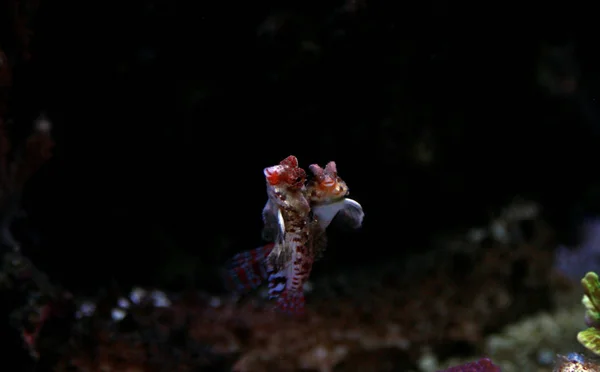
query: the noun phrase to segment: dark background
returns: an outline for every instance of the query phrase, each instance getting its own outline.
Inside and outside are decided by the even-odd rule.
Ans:
[[[559,230],[561,240],[574,243],[578,224],[585,215],[595,214],[599,123],[596,119],[598,83],[598,37],[581,17],[586,10],[544,7],[525,14],[522,9],[506,5],[498,10],[439,2],[402,5],[397,2],[370,0],[355,3],[343,1],[255,3],[199,2],[193,5],[166,1],[118,2],[42,2],[35,20],[31,62],[16,69],[11,116],[25,128],[43,110],[54,123],[55,157],[29,184],[23,203],[29,217],[14,224],[27,255],[56,281],[74,291],[92,294],[105,285],[156,285],[177,290],[190,285],[219,292],[218,268],[234,253],[260,245],[261,211],[266,199],[263,169],[294,153],[303,167],[333,160],[367,215],[360,232],[333,230],[330,245],[316,272],[385,260],[429,247],[436,234],[486,223],[492,212],[518,195],[542,202],[546,218]],[[553,81],[577,81],[575,94],[561,94],[547,90],[548,81],[540,82],[540,71],[549,71]],[[543,48],[573,46],[573,52],[550,57]],[[566,25],[566,20],[578,20],[579,30]],[[429,159],[418,154],[421,147],[433,154]]]

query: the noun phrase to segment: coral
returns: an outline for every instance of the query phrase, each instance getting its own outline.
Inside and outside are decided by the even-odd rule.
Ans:
[[[571,300],[567,307],[558,309],[552,312],[542,312],[531,317],[526,318],[505,328],[500,332],[488,336],[485,341],[485,349],[481,352],[489,357],[505,372],[535,371],[544,372],[552,372],[554,363],[561,364],[563,360],[559,355],[566,355],[574,350],[582,353],[586,350],[576,341],[575,337],[567,337],[575,334],[581,328],[580,305],[576,305]],[[434,371],[442,367],[465,363],[464,359],[452,358],[439,364],[436,359],[429,362],[433,367],[421,371]],[[567,297],[573,300],[576,294],[574,290]],[[431,354],[428,358],[434,358]]]
[[[440,372],[500,372],[500,368],[492,363],[492,361],[488,358],[484,358],[474,362],[470,362],[459,366],[452,367]]]
[[[586,323],[590,328],[587,329],[578,333],[577,338],[579,342],[589,350],[598,355],[600,355],[600,330],[598,329],[600,326],[600,281],[597,274],[593,272],[588,272],[581,281],[584,291],[584,295],[582,302],[586,309],[585,317]]]
[[[592,361],[588,361],[584,360],[583,355],[573,353],[567,356],[559,355],[558,354],[555,367],[553,372],[600,372],[600,366]]]
[[[561,309],[551,313],[544,312],[528,318],[507,327],[500,333],[490,336],[486,341],[485,353],[498,363],[505,372],[540,369],[545,367],[549,372],[554,358],[558,354],[567,353],[573,350],[583,351],[574,338],[564,335],[573,335],[580,327],[580,319],[578,315],[580,311],[579,306],[573,306],[569,308]]]
[[[565,335],[574,335],[581,328],[580,307],[571,302],[567,308],[561,308],[551,312],[542,312],[521,320],[504,328],[500,332],[487,336],[484,342],[484,347],[481,353],[489,357],[505,372],[536,371],[552,372],[553,362],[557,354],[566,354],[574,350],[581,352],[585,351],[583,347],[577,343],[575,337],[565,337]],[[434,354],[430,352],[421,357],[422,372],[433,371],[466,362],[470,358],[451,358],[445,361],[439,362]],[[569,298],[574,299],[575,292],[567,294]]]
[[[584,277],[581,282],[584,289],[584,295],[582,302],[586,308],[586,323],[591,327],[598,327],[600,324],[600,281],[597,274],[593,272],[589,272]]]

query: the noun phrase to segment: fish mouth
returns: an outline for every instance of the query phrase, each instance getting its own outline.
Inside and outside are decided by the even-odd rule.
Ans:
[[[328,188],[333,188],[336,184],[336,182],[332,180],[328,181],[326,181],[322,183],[323,187]]]

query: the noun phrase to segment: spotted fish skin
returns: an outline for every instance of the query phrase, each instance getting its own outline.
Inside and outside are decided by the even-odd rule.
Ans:
[[[303,238],[299,236],[299,232],[307,224],[310,212],[310,205],[305,196],[305,188],[306,174],[304,170],[298,167],[298,160],[293,156],[289,156],[277,165],[265,168],[264,172],[266,180],[268,200],[263,212],[263,219],[267,228],[269,222],[276,225],[270,227],[275,231],[274,247],[269,255],[268,264],[276,271],[281,271],[288,265],[294,252],[293,247]]]
[[[305,313],[304,285],[309,278],[314,262],[322,253],[326,245],[326,229],[336,215],[340,215],[355,227],[360,227],[364,215],[360,204],[348,198],[348,187],[338,175],[335,163],[330,161],[324,169],[315,164],[309,166],[315,177],[305,186],[306,174],[298,165],[297,158],[290,156],[275,166],[265,168],[264,172],[267,183],[268,200],[263,210],[263,219],[265,226],[263,230],[263,238],[271,243],[250,251],[239,253],[230,260],[227,268],[226,279],[228,287],[238,292],[244,293],[256,288],[267,280],[269,297],[276,300],[276,310],[294,315],[301,315]]]
[[[283,223],[283,234],[267,258],[266,263],[268,278],[269,297],[276,300],[276,308],[280,311],[290,314],[298,315],[304,313],[305,305],[303,286],[310,274],[314,260],[314,255],[309,244],[310,234],[310,205],[305,196],[305,171],[297,171],[297,160],[291,160],[286,171],[292,174],[283,178],[288,180],[283,183],[283,188],[268,181],[267,186],[269,200],[276,208],[277,213],[282,217],[277,219]],[[288,158],[279,164],[284,164]]]
[[[276,308],[287,313],[298,314],[304,312],[304,299],[303,286],[311,272],[313,259],[309,244],[310,229],[309,225],[310,205],[305,196],[306,172],[298,166],[298,160],[293,156],[289,156],[277,165],[265,168],[263,172],[266,179],[268,200],[263,210],[263,219],[265,223],[264,236],[266,231],[273,237],[273,243],[245,252],[239,253],[231,259],[226,267],[225,279],[228,287],[238,292],[244,293],[256,288],[266,280],[268,284],[269,297],[276,300]]]
[[[277,299],[277,308],[284,312],[298,315],[303,313],[305,304],[303,287],[310,274],[314,260],[314,254],[310,248],[309,241],[310,230],[308,221],[309,215],[309,210],[292,210],[283,212],[286,223],[286,230],[284,242],[286,248],[290,254],[289,258],[282,266],[277,262],[267,258],[267,266],[269,289],[269,297]]]

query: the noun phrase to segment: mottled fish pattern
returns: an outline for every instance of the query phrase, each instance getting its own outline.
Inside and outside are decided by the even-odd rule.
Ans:
[[[228,288],[240,293],[247,293],[267,281],[270,299],[276,299],[276,308],[286,313],[297,315],[304,313],[305,303],[303,286],[308,279],[314,262],[323,251],[326,245],[325,230],[336,215],[344,216],[344,221],[356,228],[361,226],[364,215],[361,205],[346,197],[349,191],[347,185],[337,174],[335,162],[328,163],[324,169],[315,164],[310,166],[313,177],[305,187],[306,174],[298,165],[297,159],[291,155],[277,165],[263,169],[267,184],[268,200],[263,210],[263,238],[273,242],[264,246],[237,254],[227,264],[225,278]]]

